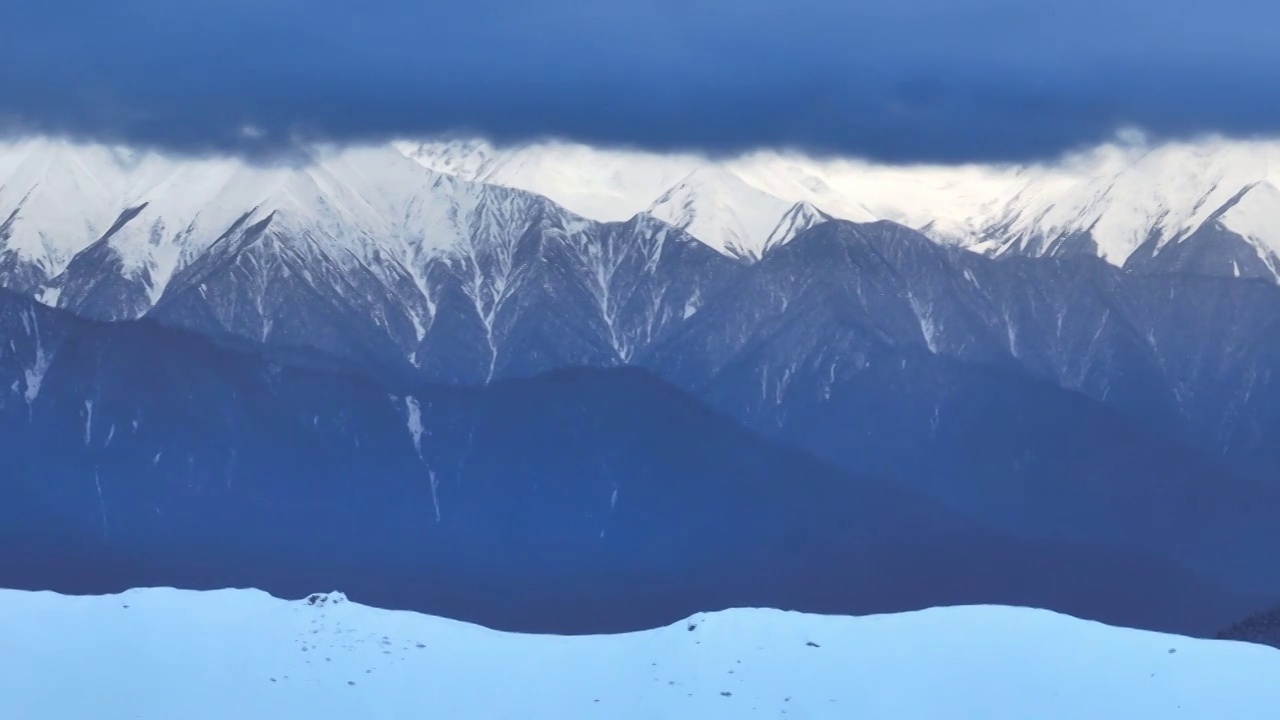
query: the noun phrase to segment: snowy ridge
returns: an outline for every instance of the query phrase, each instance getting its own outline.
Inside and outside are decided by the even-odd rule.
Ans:
[[[1034,254],[1053,254],[1055,243],[1072,235],[1087,233],[1096,247],[1096,254],[1114,264],[1122,264],[1145,242],[1153,238],[1159,246],[1188,237],[1248,186],[1269,180],[1274,158],[1280,157],[1280,145],[1209,140],[1199,143],[1176,143],[1153,148],[1105,148],[1095,151],[1087,161],[1082,161],[1077,180],[1048,193],[1033,187],[1012,198],[996,222],[1008,239],[999,252],[1019,251]]]
[[[696,169],[703,161],[695,155],[661,155],[639,152],[601,150],[580,144],[554,142],[500,150],[482,140],[446,140],[442,141],[400,141],[392,144],[402,153],[430,169],[456,175],[465,179],[527,190],[540,194],[582,216],[606,222],[623,221],[648,208],[658,197]]]
[[[531,192],[478,183],[425,168],[389,146],[311,149],[304,162],[261,166],[230,158],[183,158],[54,140],[35,140],[0,148],[5,174],[0,190],[0,286],[89,317],[114,320],[151,314],[209,332],[297,346],[318,335],[346,346],[351,327],[372,323],[379,335],[363,344],[392,343],[411,365],[419,366],[439,341],[429,337],[441,311],[452,317],[443,333],[473,332],[458,325],[478,322],[485,341],[482,381],[493,377],[504,340],[524,307],[508,300],[569,282],[596,299],[590,332],[605,334],[615,359],[626,359],[637,341],[626,334],[653,335],[656,325],[621,327],[620,310],[639,290],[649,296],[640,315],[660,324],[672,311],[664,308],[667,280],[647,288],[645,281],[676,245],[687,245],[693,239],[648,214],[614,226],[586,220]],[[570,254],[573,278],[543,276],[557,272],[537,259]],[[565,290],[566,303],[582,296],[575,290]],[[669,302],[687,304],[677,289]]]
[[[1061,255],[1087,252],[1122,266],[1150,241],[1149,256],[1190,238],[1216,220],[1240,242],[1256,248],[1268,268],[1280,241],[1279,222],[1262,193],[1275,186],[1280,144],[1210,139],[1152,147],[1133,140],[1106,145],[1050,163],[1021,166],[891,166],[852,159],[807,157],[797,153],[764,151],[726,159],[602,149],[562,141],[499,149],[479,140],[398,142],[385,146],[311,149],[293,165],[262,166],[231,158],[166,156],[153,151],[35,138],[0,144],[0,276],[4,285],[70,306],[94,293],[92,286],[79,288],[65,301],[58,278],[81,252],[85,269],[103,267],[137,285],[126,314],[138,314],[157,302],[171,279],[247,213],[252,223],[272,214],[276,230],[316,235],[362,262],[390,253],[411,273],[427,257],[465,248],[474,233],[468,217],[498,185],[541,195],[580,217],[619,223],[644,212],[682,228],[720,252],[754,259],[825,217],[864,222],[886,219],[923,231],[935,240],[991,254]],[[1225,207],[1252,186],[1261,189],[1229,215]],[[518,192],[504,199],[525,207],[538,201]]]
[[[425,286],[417,271],[432,257],[469,255],[476,233],[499,234],[522,231],[517,218],[539,202],[534,196],[480,185],[426,170],[388,147],[315,148],[306,163],[266,166],[225,158],[174,158],[146,152],[52,140],[35,140],[0,148],[0,210],[7,218],[0,240],[0,266],[24,267],[29,286],[11,281],[6,286],[36,294],[53,287],[48,296],[67,306],[91,297],[95,286],[117,278],[140,285],[143,298],[120,315],[139,315],[157,302],[176,275],[234,230],[265,222],[272,233],[310,241],[343,267],[361,265],[374,269],[387,260]],[[69,290],[58,276],[79,262],[87,285]],[[495,209],[494,199],[511,206]]]
[[[1216,219],[1225,228],[1238,234],[1253,246],[1260,259],[1267,263],[1271,270],[1280,276],[1280,263],[1276,262],[1280,254],[1280,188],[1268,181],[1251,185],[1238,200],[1225,209]]]
[[[210,309],[216,329],[264,340],[286,326],[266,322],[284,284],[373,317],[414,366],[454,283],[483,325],[491,367],[499,364],[504,305],[520,288],[545,281],[527,263],[545,255],[548,240],[586,253],[580,265],[603,326],[616,325],[618,302],[601,283],[624,284],[618,265],[603,274],[585,267],[619,258],[622,248],[602,249],[603,222],[624,222],[641,214],[684,230],[720,254],[753,262],[824,219],[890,220],[922,231],[934,240],[991,255],[1096,255],[1111,263],[1137,269],[1280,279],[1280,195],[1274,170],[1280,145],[1215,140],[1147,147],[1138,142],[1108,145],[1049,164],[1022,166],[899,167],[765,151],[726,160],[608,150],[557,142],[499,150],[479,140],[310,149],[293,164],[259,165],[232,158],[167,156],[153,151],[35,138],[0,145],[0,286],[94,318],[134,318],[179,303],[173,296],[208,295],[213,267],[227,270],[221,291],[242,295]],[[635,343],[611,336],[613,354],[623,360]],[[615,238],[654,250],[659,246],[641,238]],[[652,266],[647,262],[630,262],[623,274]],[[665,232],[648,225],[632,225],[636,233]]]
[[[0,210],[7,219],[0,228],[0,285],[89,316],[117,320],[181,306],[190,312],[196,295],[213,326],[206,329],[264,340],[286,329],[271,320],[301,292],[347,310],[386,328],[414,364],[443,303],[463,297],[483,326],[491,365],[497,362],[505,303],[521,286],[542,282],[530,260],[547,254],[549,241],[580,257],[575,263],[597,301],[602,323],[613,327],[626,290],[644,284],[627,274],[651,272],[668,238],[689,239],[648,214],[617,228],[586,220],[528,192],[474,182],[424,168],[389,146],[312,149],[307,161],[289,165],[256,165],[228,158],[168,158],[153,153],[49,140],[34,140],[1,148]],[[629,341],[619,337],[610,342],[621,357]],[[652,327],[625,331],[649,333]]]
[[[651,215],[686,231],[725,255],[757,261],[770,249],[788,241],[801,232],[828,218],[820,211],[804,203],[792,203],[751,187],[730,171],[719,168],[698,168],[657,199],[646,211]]]
[[[868,717],[927,718],[974,716],[997,719],[1173,717],[1246,720],[1269,717],[1280,698],[1280,651],[1242,643],[1201,640],[1111,627],[1038,610],[988,606],[961,607],[868,617],[825,617],[769,610],[733,610],[693,617],[673,626],[623,635],[572,637],[511,634],[429,616],[364,607],[335,592],[287,602],[253,590],[189,591],[144,588],[113,596],[70,597],[48,593],[0,592],[1,636],[10,661],[0,675],[0,710],[6,717],[185,718],[397,718],[425,716],[491,718],[612,718]]]
[[[681,194],[714,230],[717,200],[725,196],[747,203],[764,202],[773,221],[755,219],[755,245],[763,245],[786,211],[802,202],[831,217],[859,222],[888,219],[916,228],[932,227],[936,237],[951,241],[978,236],[993,204],[1025,185],[1017,168],[973,166],[949,167],[885,166],[854,159],[812,158],[794,153],[758,152],[734,158],[714,160],[691,154],[662,154],[594,148],[581,144],[554,142],[499,149],[480,140],[460,141],[397,142],[395,147],[425,166],[470,179],[537,192],[584,216],[605,220],[621,219],[655,205],[665,194],[675,194],[690,175],[699,182]],[[765,213],[750,204],[737,209],[755,216]],[[713,246],[724,245],[718,240],[699,237]],[[730,213],[728,220],[742,220]],[[741,234],[740,226],[729,235]]]
[[[827,215],[818,199],[834,203],[839,218],[862,221],[876,218],[865,208],[836,200],[833,196],[803,191],[798,200],[760,188],[775,181],[770,173],[743,167],[765,181],[750,184],[737,174],[739,169],[709,163],[694,155],[656,155],[637,152],[600,150],[579,144],[554,142],[512,150],[498,150],[483,141],[398,142],[394,144],[403,154],[432,169],[476,181],[532,191],[543,195],[574,212],[601,221],[623,221],[643,211],[686,230],[715,249],[733,257],[758,258],[769,247],[781,244]],[[803,206],[803,213],[795,212],[798,204]],[[803,187],[793,182],[787,189]],[[795,221],[803,216],[808,224]]]

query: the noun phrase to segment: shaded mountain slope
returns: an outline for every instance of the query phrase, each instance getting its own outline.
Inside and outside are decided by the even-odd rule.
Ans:
[[[1139,627],[1205,632],[1258,605],[1253,599],[1227,593],[1153,558],[1121,547],[1027,540],[989,529],[893,481],[851,474],[755,435],[642,370],[573,370],[477,388],[381,387],[355,375],[295,367],[258,354],[236,353],[147,322],[96,325],[5,295],[0,320],[11,343],[1,359],[0,449],[10,461],[0,509],[0,583],[89,593],[156,583],[198,588],[253,585],[288,596],[304,587],[342,586],[364,602],[433,612],[512,629],[585,632],[650,627],[704,609],[756,604],[821,612],[863,613],[973,602],[1029,604]],[[34,356],[45,357],[37,389],[26,383]]]

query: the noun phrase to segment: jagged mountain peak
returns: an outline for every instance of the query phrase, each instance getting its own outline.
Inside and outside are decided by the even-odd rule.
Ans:
[[[1280,188],[1271,180],[1251,184],[1227,206],[1216,213],[1213,219],[1229,230],[1236,232],[1256,246],[1260,253],[1280,254]]]
[[[718,166],[708,165],[697,168],[656,199],[649,209],[649,213],[689,232],[720,252],[732,257],[757,260],[772,248],[785,244],[799,233],[826,219],[826,215],[807,203],[790,202],[757,189],[729,170]]]
[[[243,218],[253,223],[271,215],[273,232],[304,238],[353,263],[372,264],[385,257],[416,267],[435,256],[468,254],[477,234],[496,239],[546,201],[528,192],[484,185],[427,169],[388,146],[311,149],[305,163],[257,164],[233,158],[180,158],[146,152],[124,158],[119,149],[60,141],[30,141],[0,149],[0,213],[6,218],[0,236],[0,273],[6,285],[96,316],[110,318],[137,316],[159,300],[175,273],[194,262]]]
[[[864,222],[832,219],[825,220],[798,234],[789,246],[791,252],[803,252],[813,246],[824,246],[828,249],[838,248],[852,250],[862,248],[883,254],[904,255],[921,252],[934,253],[944,253],[949,251],[915,229],[890,220],[879,220]]]
[[[1029,191],[1034,194],[1011,198],[1003,214],[988,231],[1001,239],[993,254],[1028,254],[1032,255],[1095,254],[1116,265],[1123,265],[1148,241],[1160,248],[1191,236],[1233,198],[1252,185],[1267,181],[1276,168],[1280,152],[1272,144],[1209,140],[1192,143],[1178,143],[1126,151],[1097,152],[1094,160],[1078,170],[1074,181],[1060,182],[1052,192]]]
[[[1280,276],[1280,190],[1270,180],[1248,183],[1206,217],[1203,223],[1183,235],[1167,238],[1155,235],[1129,258],[1126,268],[1139,270],[1257,278],[1275,282]]]

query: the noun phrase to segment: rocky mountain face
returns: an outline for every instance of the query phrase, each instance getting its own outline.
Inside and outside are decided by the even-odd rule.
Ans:
[[[0,491],[0,577],[6,585],[98,593],[136,585],[173,584],[204,588],[245,584],[288,595],[319,584],[341,584],[356,598],[518,629],[565,632],[617,631],[672,621],[696,608],[761,605],[825,612],[878,612],[945,603],[1020,602],[1138,626],[1205,632],[1252,607],[1253,599],[1214,587],[1177,567],[1139,552],[1028,539],[990,529],[898,483],[851,474],[755,434],[640,369],[573,370],[470,388],[424,385],[395,389],[341,372],[298,367],[264,352],[244,353],[147,321],[91,323],[4,293],[0,298],[0,324],[10,341],[0,357],[0,444],[9,468]]]
[[[1095,542],[1126,542],[1168,550],[1185,537],[1220,534],[1232,548],[1265,541],[1275,508],[1273,429],[1280,396],[1272,369],[1280,356],[1279,296],[1271,284],[1179,276],[1172,278],[1131,275],[1094,261],[991,260],[938,246],[901,226],[829,223],[811,231],[771,256],[641,361],[749,425],[858,472],[894,474],[933,496],[1007,530]],[[1205,573],[1242,582],[1260,576],[1247,562],[1233,568],[1232,556],[1188,550],[1184,559]],[[1178,454],[1177,468],[1154,469]],[[1263,533],[1246,542],[1243,527]]]
[[[206,334],[322,354],[334,359],[450,382],[484,382],[496,376],[560,366],[618,364],[693,310],[736,265],[686,234],[643,213],[623,222],[599,223],[583,219],[538,196],[431,172],[388,148],[316,150],[306,165],[264,167],[223,160],[183,160],[34,140],[15,151],[24,161],[0,191],[10,194],[0,256],[8,258],[6,287],[93,319],[117,320],[146,316]],[[83,202],[90,184],[95,203]],[[545,311],[530,317],[530,305]]]

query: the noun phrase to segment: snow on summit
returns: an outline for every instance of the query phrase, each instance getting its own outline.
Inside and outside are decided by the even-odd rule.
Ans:
[[[1259,253],[1280,253],[1280,190],[1271,180],[1252,184],[1233,202],[1226,206],[1219,219],[1226,228],[1236,232],[1257,245]]]
[[[693,171],[658,198],[648,210],[648,214],[686,231],[726,255],[759,260],[766,251],[791,239],[800,232],[828,218],[815,208],[787,201],[754,188],[730,171],[714,167],[704,167]],[[798,214],[799,220],[789,219]]]
[[[385,253],[402,261],[452,250],[469,239],[468,217],[483,197],[486,186],[428,170],[388,146],[313,147],[306,162],[291,164],[257,164],[231,157],[178,157],[147,151],[38,138],[0,146],[0,273],[8,262],[35,269],[27,283],[10,283],[12,289],[39,292],[41,287],[57,287],[57,278],[78,257],[113,257],[125,277],[142,280],[153,304],[176,273],[237,228],[265,221],[282,234],[321,241],[333,253],[362,263]]]
[[[769,610],[734,610],[697,616],[668,627],[623,635],[572,637],[511,634],[427,616],[368,608],[333,592],[287,602],[253,590],[190,591],[143,589],[112,596],[73,597],[0,590],[0,643],[5,649],[0,685],[0,716],[11,718],[92,718],[104,720],[335,718],[629,719],[830,718],[980,718],[1013,720],[1171,718],[1242,720],[1271,718],[1280,701],[1280,650],[1240,643],[1202,640],[1115,628],[1038,610],[998,607],[964,607],[868,617],[824,617]]]

